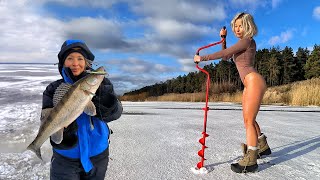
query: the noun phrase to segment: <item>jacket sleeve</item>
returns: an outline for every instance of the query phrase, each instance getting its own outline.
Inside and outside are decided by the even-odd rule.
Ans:
[[[117,119],[121,116],[123,109],[122,105],[120,101],[117,97],[114,91],[113,86],[109,79],[105,78],[101,84],[95,95],[92,100],[96,107],[96,110],[97,114],[95,117],[99,118],[106,122],[109,122]]]
[[[226,49],[216,52],[212,54],[201,56],[201,61],[215,60],[216,59],[222,58],[223,60],[227,60],[233,56],[233,55],[246,50],[249,47],[252,40],[248,38],[244,38],[240,40],[237,43],[230,47]]]
[[[55,90],[54,83],[49,84],[46,88],[46,89],[43,93],[42,105],[42,109],[53,108],[53,95]]]

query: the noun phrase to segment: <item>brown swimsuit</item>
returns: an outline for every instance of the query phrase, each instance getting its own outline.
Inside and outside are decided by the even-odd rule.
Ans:
[[[244,39],[240,39],[237,43],[232,46],[228,48],[215,53],[203,56],[201,56],[201,61],[213,60],[221,58],[224,60],[228,60],[230,58],[234,55],[234,61],[238,70],[240,77],[243,83],[246,75],[252,72],[257,72],[255,68],[253,67],[254,65],[255,56],[256,52],[256,44],[254,39],[250,38],[242,38]]]

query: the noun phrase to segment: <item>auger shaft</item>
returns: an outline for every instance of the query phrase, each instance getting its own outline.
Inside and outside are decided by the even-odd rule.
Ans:
[[[205,138],[209,136],[206,132],[207,120],[207,116],[209,109],[208,105],[209,93],[210,81],[210,77],[209,73],[205,70],[199,67],[197,63],[196,67],[201,71],[207,75],[206,90],[206,103],[204,108],[201,109],[204,110],[204,124],[202,133],[202,137],[203,138],[199,139],[200,144],[202,144],[202,148],[201,149],[198,153],[198,154],[200,157],[200,161],[197,165],[197,166],[199,169],[204,166],[204,160],[205,162],[204,154],[205,150],[207,147],[205,145]]]
[[[204,111],[204,124],[202,133],[202,137],[203,138],[199,139],[199,143],[203,145],[202,146],[201,150],[198,151],[198,155],[200,156],[200,162],[197,163],[197,168],[199,169],[203,167],[204,167],[204,161],[206,160],[204,156],[205,152],[205,149],[208,148],[205,143],[206,137],[210,136],[206,133],[207,119],[207,117],[209,109],[208,104],[209,95],[210,81],[210,74],[205,70],[199,67],[197,63],[195,67],[207,75],[206,88],[206,103],[204,108],[202,108]],[[204,46],[198,49],[196,54],[199,55],[199,52],[203,49],[219,44],[225,41],[225,39],[222,39],[221,41]]]

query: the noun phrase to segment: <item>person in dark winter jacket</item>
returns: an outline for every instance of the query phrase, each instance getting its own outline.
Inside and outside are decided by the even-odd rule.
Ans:
[[[72,180],[81,179],[86,179],[103,180],[106,174],[109,158],[109,140],[110,130],[107,123],[120,118],[123,108],[114,91],[113,86],[109,79],[105,77],[92,100],[96,108],[97,115],[91,116],[83,113],[72,123],[63,129],[63,139],[61,143],[56,143],[50,137],[50,142],[53,148],[53,155],[51,160],[50,175],[50,180],[57,180],[68,179]],[[67,83],[72,84],[88,74],[86,70],[91,70],[91,64],[95,57],[85,43],[80,40],[65,40],[58,55],[59,63],[58,68],[62,78],[49,84],[43,94],[42,113],[50,111],[54,106],[54,95],[58,87],[63,83]]]

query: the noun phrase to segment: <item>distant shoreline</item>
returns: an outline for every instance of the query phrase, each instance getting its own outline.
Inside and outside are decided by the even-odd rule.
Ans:
[[[275,104],[282,105],[307,106],[320,106],[320,78],[313,78],[305,80],[298,81],[288,84],[277,86],[268,87],[263,99],[262,104],[267,105]],[[205,102],[206,95],[204,92],[186,93],[166,93],[162,95],[158,96],[150,96],[147,91],[135,94],[129,95],[124,95],[119,98],[123,101],[162,101],[185,102]],[[209,96],[209,102],[224,102],[241,103],[242,99],[243,91],[238,91],[234,93],[215,93],[211,92]]]

